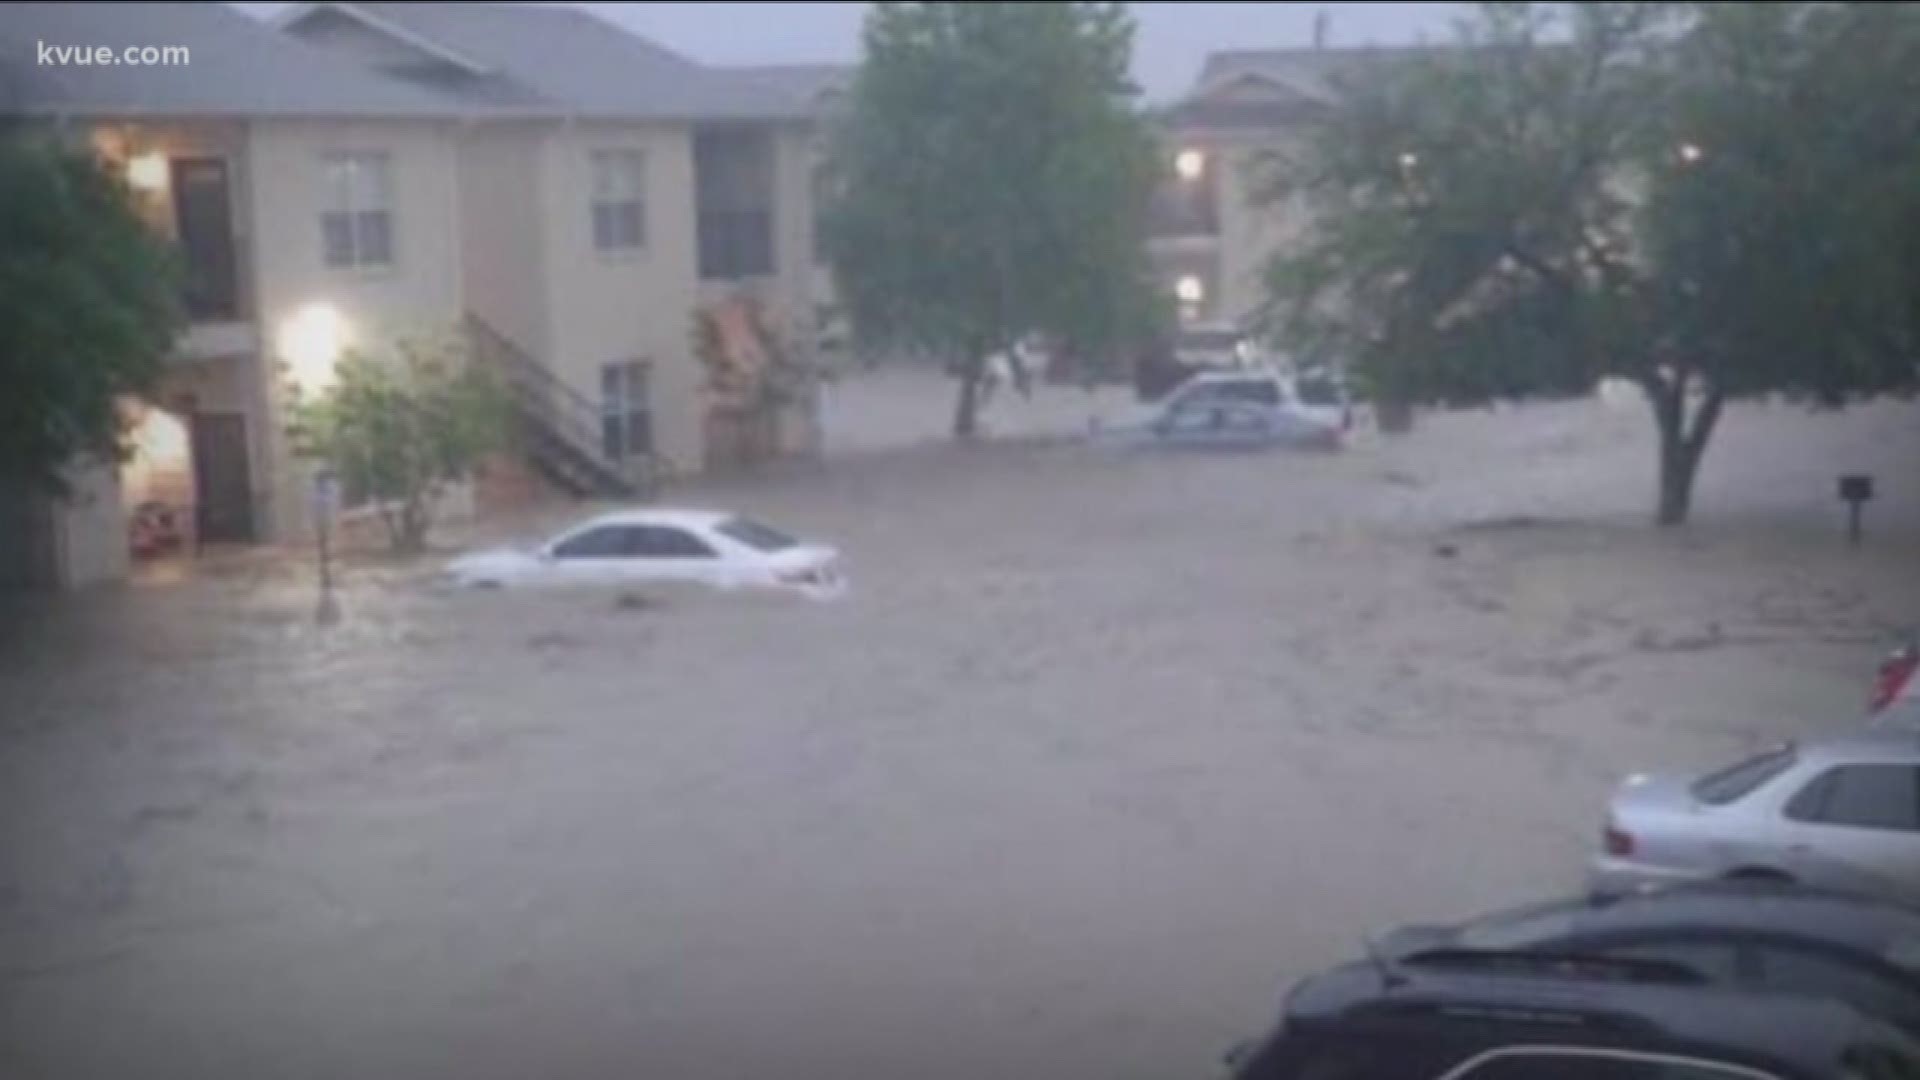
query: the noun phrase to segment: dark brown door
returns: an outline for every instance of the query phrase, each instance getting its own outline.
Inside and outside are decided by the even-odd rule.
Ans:
[[[196,533],[201,542],[250,541],[254,538],[252,502],[245,418],[241,414],[199,413],[190,418],[190,433],[196,494]]]
[[[178,158],[171,161],[171,179],[177,232],[186,272],[184,302],[190,317],[202,320],[231,319],[238,315],[236,271],[227,162],[216,158]]]

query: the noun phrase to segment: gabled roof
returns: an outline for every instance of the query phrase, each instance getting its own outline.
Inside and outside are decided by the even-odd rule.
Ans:
[[[685,120],[803,119],[812,113],[811,103],[784,91],[780,85],[731,70],[700,64],[570,6],[475,3],[364,3],[324,2],[299,5],[276,21],[293,36],[317,20],[345,18],[411,46],[440,63],[387,71],[483,113],[498,108],[538,109],[585,118]]]
[[[1337,78],[1458,50],[1450,46],[1415,45],[1411,46],[1376,46],[1217,51],[1208,55],[1192,96],[1205,96],[1216,87],[1239,77],[1256,76],[1324,101],[1332,96]]]
[[[280,34],[222,3],[17,3],[0,8],[0,115],[138,117],[230,116],[399,118],[456,116],[464,111],[444,98],[397,81],[385,79]],[[189,62],[175,66],[40,64],[41,44],[49,46],[105,46],[117,52],[129,47],[185,47]]]
[[[1217,51],[1208,55],[1194,89],[1163,112],[1170,123],[1215,128],[1266,128],[1311,116],[1335,98],[1338,80],[1390,68],[1441,51],[1431,46],[1386,47],[1369,46],[1352,48],[1314,48]]]

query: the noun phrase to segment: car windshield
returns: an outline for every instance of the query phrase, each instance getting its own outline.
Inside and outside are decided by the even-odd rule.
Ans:
[[[1709,805],[1725,805],[1740,799],[1791,767],[1797,759],[1796,749],[1790,744],[1777,747],[1701,778],[1692,785],[1691,791],[1696,800]]]
[[[799,541],[775,529],[748,518],[736,517],[728,519],[717,526],[717,531],[727,536],[762,552],[772,553],[799,546]]]

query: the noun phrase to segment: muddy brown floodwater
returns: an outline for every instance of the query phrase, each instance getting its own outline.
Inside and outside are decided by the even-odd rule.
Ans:
[[[1399,921],[1450,918],[1575,887],[1604,793],[1626,769],[1705,766],[1764,739],[1853,726],[1885,637],[1920,612],[1920,409],[1886,404],[1834,417],[1760,405],[1733,411],[1709,458],[1694,529],[1663,535],[1644,525],[1652,467],[1643,411],[1590,403],[1430,418],[1412,437],[1331,456],[1162,456],[1078,447],[914,450],[708,486],[684,498],[739,507],[845,548],[855,591],[836,605],[686,598],[630,609],[596,597],[437,593],[415,572],[350,572],[340,626],[315,628],[305,567],[255,559],[173,584],[11,604],[0,654],[0,1076],[15,1078],[965,1077],[1148,1078],[1208,1075],[1220,1051],[1269,1020],[1285,981],[1352,953],[1357,934]],[[1844,547],[1831,477],[1855,469],[1880,475],[1865,548]]]

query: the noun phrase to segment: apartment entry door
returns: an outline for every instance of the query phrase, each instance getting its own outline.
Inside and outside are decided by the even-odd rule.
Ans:
[[[196,494],[196,536],[200,542],[250,542],[255,538],[246,421],[240,413],[195,413],[190,420],[190,439]]]

